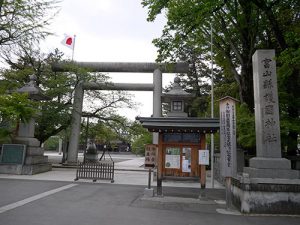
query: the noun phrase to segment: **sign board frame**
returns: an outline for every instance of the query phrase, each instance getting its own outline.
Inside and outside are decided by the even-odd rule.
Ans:
[[[17,164],[24,165],[26,152],[26,145],[20,144],[3,144],[2,147],[2,149],[0,157],[0,164]],[[18,155],[11,156],[12,152],[16,154]]]

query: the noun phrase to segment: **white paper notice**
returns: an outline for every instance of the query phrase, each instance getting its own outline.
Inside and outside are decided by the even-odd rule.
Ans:
[[[166,155],[165,164],[165,168],[174,168],[179,169],[180,167],[180,155]]]
[[[209,150],[199,150],[199,165],[209,165]]]
[[[191,170],[189,160],[182,160],[182,172],[191,172]]]

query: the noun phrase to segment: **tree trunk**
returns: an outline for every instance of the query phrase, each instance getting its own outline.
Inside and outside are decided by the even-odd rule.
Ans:
[[[241,70],[241,83],[240,90],[242,97],[243,102],[247,104],[250,111],[253,112],[254,112],[254,97],[253,82],[253,78],[252,63],[248,63],[242,65]]]

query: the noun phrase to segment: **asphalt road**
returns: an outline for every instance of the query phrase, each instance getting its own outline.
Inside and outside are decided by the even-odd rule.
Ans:
[[[294,216],[261,216],[227,215],[221,214],[216,211],[217,208],[224,208],[224,205],[217,204],[214,200],[224,200],[224,190],[208,190],[206,198],[198,202],[196,200],[192,202],[187,201],[183,202],[169,201],[151,200],[143,198],[144,186],[108,184],[104,183],[83,183],[48,181],[18,180],[11,179],[0,179],[0,224],[7,225],[161,225],[224,225],[266,225],[300,225],[300,217]],[[175,199],[179,196],[186,198],[190,198],[197,197],[198,193],[197,189],[189,188],[171,188],[164,187],[164,193],[165,197],[162,199]]]

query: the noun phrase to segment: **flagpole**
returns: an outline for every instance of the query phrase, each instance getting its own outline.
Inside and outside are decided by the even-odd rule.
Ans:
[[[73,62],[74,55],[75,43],[76,35],[74,35],[74,39],[73,37],[74,41],[72,49],[72,60]]]
[[[210,40],[211,48],[211,85],[211,118],[214,118],[214,84],[213,67],[213,29],[212,20],[210,23],[211,42]],[[211,183],[213,189],[214,187],[214,135],[215,134],[211,133]]]

